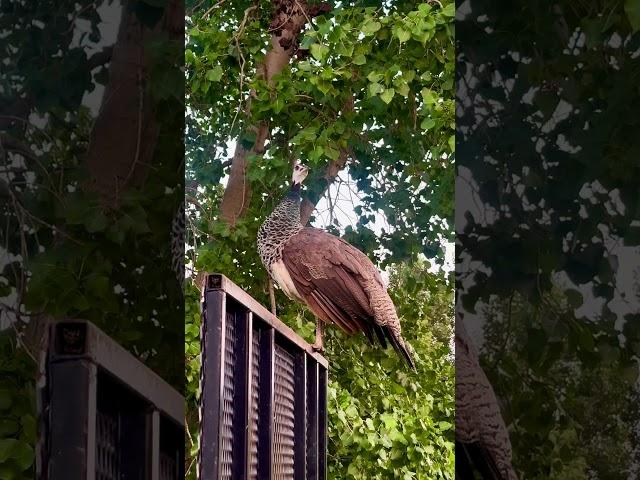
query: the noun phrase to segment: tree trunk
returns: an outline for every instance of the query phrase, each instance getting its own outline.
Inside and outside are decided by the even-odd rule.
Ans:
[[[89,187],[99,193],[107,205],[115,207],[123,190],[130,186],[142,184],[146,177],[154,155],[157,140],[158,128],[148,87],[151,63],[150,55],[145,50],[145,43],[166,33],[172,41],[183,37],[184,20],[178,0],[170,0],[163,15],[153,28],[143,25],[128,4],[124,5],[117,39],[113,49],[109,71],[109,78],[98,117],[93,128],[86,162],[91,179]]]
[[[271,48],[263,62],[258,68],[257,74],[266,79],[271,86],[273,77],[284,69],[289,63],[297,46],[297,39],[308,19],[306,1],[286,0],[274,1],[274,13],[271,24],[272,35],[271,40]],[[251,196],[250,184],[247,180],[248,156],[255,154],[262,154],[269,134],[269,126],[267,122],[261,122],[248,128],[248,132],[255,134],[256,140],[250,149],[245,148],[238,138],[231,166],[230,176],[221,203],[221,216],[229,225],[234,226],[239,218],[245,214],[250,202]],[[250,105],[247,113],[250,117]]]

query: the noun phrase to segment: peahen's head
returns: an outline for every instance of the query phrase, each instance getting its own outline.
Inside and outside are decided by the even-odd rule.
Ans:
[[[293,185],[301,185],[303,181],[304,181],[308,174],[309,168],[296,161],[293,168],[292,181]]]

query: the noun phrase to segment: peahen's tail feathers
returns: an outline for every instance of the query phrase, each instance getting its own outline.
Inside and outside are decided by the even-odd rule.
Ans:
[[[384,328],[384,332],[386,336],[389,340],[394,349],[407,363],[412,370],[416,371],[415,361],[414,361],[412,353],[411,354],[409,343],[400,336],[396,334],[388,328]]]

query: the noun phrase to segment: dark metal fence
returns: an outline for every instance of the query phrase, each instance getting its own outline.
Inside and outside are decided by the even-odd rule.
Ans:
[[[39,404],[42,427],[39,448],[38,479],[49,480],[176,480],[184,478],[184,399],[179,393],[132,355],[91,323],[83,321],[67,321],[52,324],[50,346],[46,358],[46,382],[40,387]]]
[[[249,295],[223,275],[210,273],[205,279],[202,295],[202,328],[201,422],[199,480],[324,480],[326,476],[326,410],[327,360],[312,350],[311,346]]]

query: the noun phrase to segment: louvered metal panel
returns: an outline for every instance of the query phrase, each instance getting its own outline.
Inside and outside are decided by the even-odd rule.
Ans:
[[[225,332],[224,365],[223,394],[221,414],[222,421],[221,430],[221,478],[225,480],[232,480],[233,471],[232,469],[234,452],[233,446],[234,434],[233,430],[234,420],[234,404],[236,353],[236,335],[235,320],[233,314],[227,313]]]
[[[277,344],[275,350],[274,383],[274,469],[273,480],[292,480],[294,476],[294,445],[295,441],[294,426],[295,417],[294,413],[295,403],[294,361],[293,356]]]
[[[178,474],[176,460],[173,456],[167,453],[161,452],[160,457],[160,480],[178,480]]]
[[[119,419],[117,415],[111,414],[104,412],[98,411],[96,417],[96,480],[120,480],[120,468],[119,447],[118,443],[119,439]]]
[[[322,368],[318,368],[318,392],[317,401],[318,415],[317,419],[318,437],[318,446],[317,450],[318,458],[318,472],[317,479],[326,479],[327,447],[327,439],[326,435],[327,425],[327,404],[326,400],[327,394],[327,370]]]
[[[246,293],[222,275],[207,275],[203,292],[201,399],[201,430],[198,472],[200,480],[240,479],[271,480],[324,480],[326,455],[318,449],[326,447],[326,422],[320,413],[326,412],[326,385],[319,389],[319,382],[326,382],[327,361],[312,350],[311,346]]]
[[[314,480],[318,478],[318,430],[317,413],[318,391],[317,386],[318,376],[317,378],[318,364],[309,362],[307,365],[307,376],[306,383],[307,387],[306,402],[306,416],[308,420],[306,428],[306,476],[307,480]]]
[[[260,330],[252,329],[252,346],[251,369],[251,396],[250,419],[250,435],[249,458],[249,480],[259,480],[258,445],[258,430],[259,412],[258,407],[260,399],[260,386],[259,382],[260,360]]]

